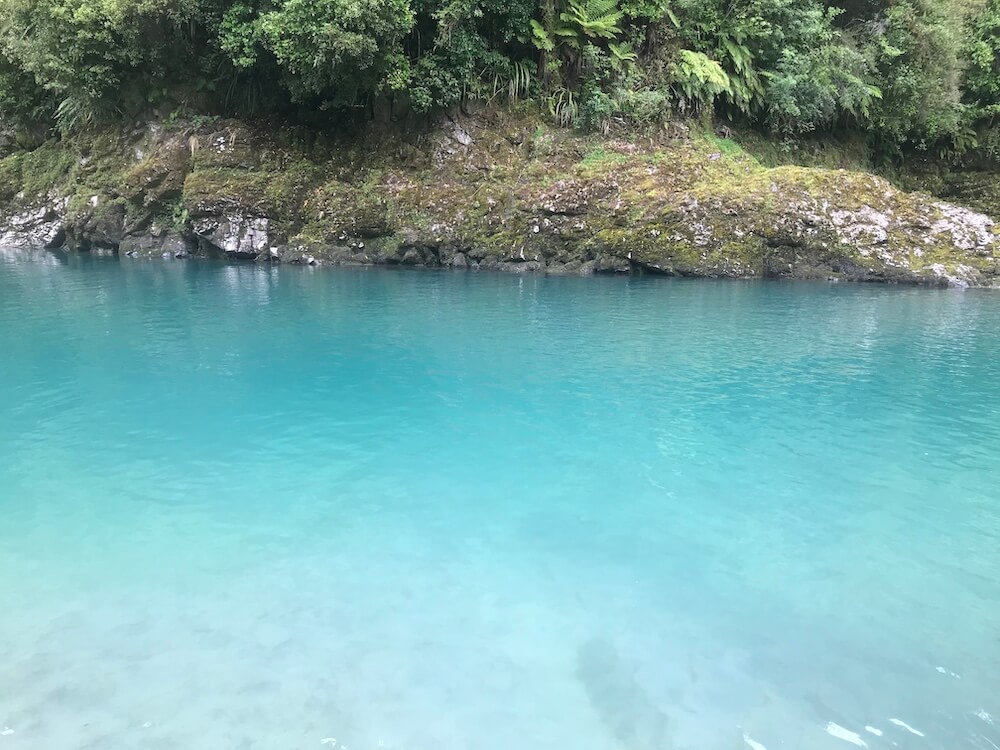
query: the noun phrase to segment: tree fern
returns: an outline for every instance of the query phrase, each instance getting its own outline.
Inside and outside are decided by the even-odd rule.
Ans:
[[[754,65],[754,55],[739,37],[723,34],[720,39],[718,47],[722,66],[727,72],[730,82],[730,89],[726,94],[733,105],[744,112],[749,112],[753,104],[760,99],[765,89]]]
[[[578,46],[585,38],[598,39],[615,39],[622,31],[618,24],[623,15],[618,6],[618,0],[568,0],[565,10],[558,16],[575,39]]]
[[[609,42],[608,47],[611,62],[613,67],[620,72],[622,72],[630,68],[637,58],[637,54],[626,44],[621,43]]]
[[[544,51],[553,51],[556,45],[552,35],[543,26],[539,21],[532,19],[530,22],[532,42],[537,49]]]
[[[534,19],[530,21],[532,43],[538,49],[545,52],[550,52],[561,46],[576,50],[580,50],[588,40],[615,40],[621,33],[620,22],[623,16],[617,0],[564,0],[556,15],[546,24]]]
[[[673,69],[673,77],[685,102],[696,107],[711,104],[717,96],[732,93],[732,86],[730,78],[720,64],[702,53],[686,49],[679,52],[678,60]]]

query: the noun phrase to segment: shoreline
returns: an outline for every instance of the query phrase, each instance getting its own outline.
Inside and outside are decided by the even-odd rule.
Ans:
[[[276,132],[236,121],[167,127],[155,121],[128,132],[109,130],[0,159],[0,244],[122,254],[135,257],[202,255],[268,263],[434,267],[546,274],[639,274],[707,278],[789,278],[973,287],[1000,287],[1000,227],[991,216],[924,193],[908,192],[877,175],[861,170],[786,164],[768,167],[732,141],[679,124],[669,133],[602,136],[546,126],[537,120],[485,116],[448,119],[425,132],[368,140],[326,142],[322,151],[307,139],[292,146]]]
[[[0,255],[17,256],[50,256],[57,260],[84,259],[91,258],[122,263],[161,263],[186,262],[262,269],[288,267],[303,269],[418,272],[493,274],[507,276],[543,278],[639,278],[687,281],[750,282],[836,285],[844,283],[851,285],[922,289],[958,290],[963,291],[979,289],[990,291],[1000,289],[1000,283],[992,286],[974,286],[913,280],[860,279],[813,276],[736,276],[653,273],[642,269],[621,271],[576,272],[550,269],[515,270],[499,267],[483,267],[386,263],[318,260],[314,263],[269,261],[193,252],[174,255],[156,254],[128,255],[109,249],[73,250],[65,247],[51,248],[0,246]]]

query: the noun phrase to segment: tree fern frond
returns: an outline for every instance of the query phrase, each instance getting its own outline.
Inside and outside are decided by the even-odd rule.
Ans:
[[[536,20],[532,19],[530,22],[532,42],[537,49],[545,51],[551,51],[555,49],[555,43],[546,29]]]
[[[606,15],[618,12],[618,0],[582,0],[581,5],[586,16],[593,19],[599,18]]]

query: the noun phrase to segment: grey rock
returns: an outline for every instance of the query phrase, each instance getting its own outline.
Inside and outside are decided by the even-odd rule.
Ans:
[[[125,234],[126,207],[118,202],[110,202],[98,196],[92,196],[98,200],[91,200],[89,211],[76,216],[71,225],[67,227],[67,243],[70,247],[81,250],[118,249]]]
[[[0,233],[0,246],[53,249],[62,245],[66,237],[63,216],[66,205],[66,200],[55,200],[43,205],[25,209],[6,219]]]
[[[119,246],[119,253],[123,253],[129,257],[188,257],[194,249],[191,242],[176,232],[164,232],[157,236],[146,234],[134,235],[123,238]]]
[[[270,222],[268,218],[249,216],[234,212],[221,217],[208,217],[198,220],[194,226],[195,234],[208,252],[220,253],[230,257],[252,259],[268,252],[270,245],[269,228]]]

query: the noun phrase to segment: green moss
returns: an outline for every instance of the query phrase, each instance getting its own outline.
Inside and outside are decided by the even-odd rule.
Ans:
[[[296,183],[303,195],[297,202],[303,223],[296,236],[296,241],[308,244],[336,243],[359,237],[370,238],[392,234],[403,222],[413,227],[416,220],[416,206],[400,201],[386,185],[381,172],[375,168],[362,175],[358,183],[350,183],[335,179],[315,186],[311,179]],[[311,170],[310,175],[314,178],[322,172]]]
[[[803,136],[796,138],[781,138],[751,130],[745,130],[732,134],[732,139],[739,143],[742,149],[765,167],[792,165],[861,171],[873,171],[868,145],[863,134],[847,134],[841,137],[827,134],[822,136]]]
[[[31,152],[21,152],[7,157],[0,162],[0,192],[9,198],[23,192],[29,200],[39,198],[58,188],[70,183],[77,165],[75,154],[63,144],[51,140]]]
[[[580,263],[595,259],[619,268],[633,263],[680,274],[763,275],[801,268],[803,274],[828,274],[829,258],[845,258],[878,272],[882,260],[862,258],[853,247],[841,246],[827,215],[828,206],[852,212],[867,204],[899,219],[883,249],[905,259],[934,205],[924,197],[898,194],[883,180],[866,173],[766,161],[737,134],[725,138],[697,127],[688,135],[649,132],[611,139],[541,126],[532,121],[507,121],[474,129],[474,145],[463,151],[438,151],[434,141],[386,138],[374,144],[305,132],[279,134],[253,130],[238,123],[218,122],[190,137],[171,130],[139,163],[133,159],[135,140],[116,133],[94,133],[0,160],[0,195],[8,200],[21,191],[43,195],[53,188],[69,201],[69,213],[91,224],[120,217],[123,208],[132,225],[189,226],[189,218],[237,210],[270,217],[277,236],[315,248],[365,244],[364,253],[393,253],[401,244],[458,247],[494,262],[542,257],[554,262]],[[939,262],[950,270],[964,255],[938,242],[909,257],[914,270]],[[969,188],[970,195],[988,192],[985,179]],[[993,260],[971,259],[966,264],[988,269]],[[803,217],[815,223],[803,235]]]
[[[22,180],[21,165],[22,161],[19,154],[15,154],[7,157],[0,160],[0,200],[7,201],[12,200],[17,193],[21,191],[23,185]]]
[[[265,199],[279,217],[290,220],[301,214],[309,195],[322,180],[323,168],[306,159],[297,159],[288,163],[283,169],[271,173],[264,191]]]
[[[39,195],[45,193],[53,188],[67,183],[72,177],[76,161],[75,154],[55,143],[51,142],[25,155],[21,166],[22,178],[22,187],[25,193],[31,195]]]
[[[706,131],[701,135],[711,147],[724,156],[733,157],[744,154],[742,147],[736,142],[728,138],[723,138],[710,131]]]
[[[604,147],[598,146],[588,151],[579,163],[583,173],[601,172],[616,165],[626,162],[628,158],[625,154],[607,151]]]
[[[194,170],[186,176],[183,186],[183,200],[186,207],[192,212],[226,206],[239,207],[264,214],[272,207],[268,197],[268,187],[273,176],[267,173],[227,168]]]

